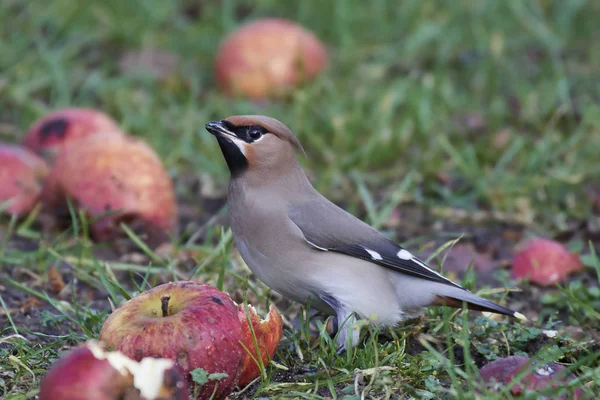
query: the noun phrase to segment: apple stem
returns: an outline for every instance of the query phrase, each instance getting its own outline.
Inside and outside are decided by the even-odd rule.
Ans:
[[[167,294],[162,297],[161,298],[161,304],[162,316],[165,317],[169,316],[168,307],[171,296]]]

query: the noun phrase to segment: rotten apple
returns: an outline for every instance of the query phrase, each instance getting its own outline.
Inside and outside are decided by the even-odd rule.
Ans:
[[[243,387],[256,378],[260,376],[260,364],[266,367],[274,355],[282,335],[282,318],[275,307],[271,304],[267,317],[261,320],[254,307],[248,304],[247,313],[245,306],[242,304],[238,306],[239,319],[242,325],[243,335],[243,342],[245,354],[243,370],[238,383],[238,387]]]
[[[43,192],[43,201],[59,215],[65,213],[67,198],[71,200],[91,218],[91,231],[94,238],[101,241],[111,239],[121,234],[120,222],[125,222],[130,224],[136,229],[158,242],[164,239],[167,233],[175,231],[177,222],[177,208],[172,181],[159,158],[149,146],[140,140],[122,135],[104,134],[97,134],[80,139],[59,153]]]
[[[0,204],[8,202],[4,210],[10,214],[22,215],[30,212],[38,201],[42,191],[43,181],[49,173],[49,169],[45,162],[35,154],[24,148],[12,145],[4,145],[0,144]]]
[[[107,352],[102,344],[94,341],[90,341],[71,350],[54,363],[40,384],[40,400],[188,400],[189,396],[188,385],[184,376],[172,360],[153,358],[145,358],[138,362],[131,359],[119,352]]]
[[[562,365],[554,363],[549,363],[540,365],[526,357],[518,356],[511,356],[495,360],[487,364],[480,369],[480,374],[486,384],[493,389],[495,384],[503,387],[511,383],[517,376],[526,370],[526,373],[521,380],[510,389],[511,393],[516,396],[522,395],[524,391],[530,391],[537,392],[544,389],[551,388],[561,388],[576,377]],[[574,398],[579,398],[582,392],[577,388],[574,392]],[[566,396],[559,399],[566,399]]]
[[[511,275],[512,279],[527,279],[533,283],[542,286],[551,286],[561,282],[571,273],[581,270],[584,267],[578,255],[569,252],[565,246],[553,240],[541,238],[537,238],[527,242],[523,248],[517,252],[513,259]]]
[[[244,337],[239,319],[237,307],[228,295],[209,285],[188,281],[180,281],[161,285],[142,293],[125,303],[112,313],[106,321],[100,333],[100,339],[113,348],[137,360],[147,357],[160,357],[175,360],[186,374],[200,367],[208,373],[224,373],[228,375],[217,381],[210,381],[200,388],[200,398],[208,398],[214,394],[214,399],[221,399],[227,396],[237,385],[244,361],[244,351],[240,343]]]
[[[52,160],[62,148],[82,138],[93,134],[102,133],[123,134],[115,121],[103,112],[97,110],[86,108],[66,108],[53,111],[33,123],[23,141],[23,145],[33,151]]]
[[[244,25],[232,33],[223,41],[217,54],[215,68],[217,81],[226,93],[258,99],[283,95],[300,84],[317,76],[327,65],[327,52],[325,47],[315,35],[302,27],[288,20],[274,18],[257,20]]]

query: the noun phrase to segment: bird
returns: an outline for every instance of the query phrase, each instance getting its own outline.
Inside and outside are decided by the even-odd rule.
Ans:
[[[337,319],[336,345],[340,351],[358,345],[360,330],[357,318],[384,327],[394,327],[402,321],[417,315],[427,306],[444,305],[459,308],[465,303],[469,309],[507,315],[525,321],[525,316],[474,294],[431,268],[409,251],[366,223],[342,209],[319,193],[311,184],[297,158],[297,153],[306,154],[297,136],[283,123],[271,117],[259,115],[242,115],[206,122],[205,129],[215,136],[230,173],[227,200],[230,224],[235,244],[242,258],[255,276],[273,290],[289,299],[314,308]]]

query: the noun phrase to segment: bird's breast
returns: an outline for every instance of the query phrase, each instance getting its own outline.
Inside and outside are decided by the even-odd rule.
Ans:
[[[228,199],[230,215],[230,222],[236,246],[241,256],[256,277],[272,289],[293,300],[303,302],[314,293],[314,278],[305,262],[307,245],[301,233],[289,218],[287,214],[287,205],[278,196],[269,196],[238,187],[234,187]]]
[[[234,237],[237,249],[244,261],[256,277],[273,290],[292,300],[305,303],[309,297],[314,297],[315,289],[314,277],[309,273],[310,269],[302,263],[302,259],[297,256],[297,251],[288,244],[284,244],[282,240],[282,234],[273,236],[278,239],[270,238],[278,243],[269,242],[266,247],[264,240],[260,240],[256,235],[247,237],[238,235],[234,233]]]
[[[238,250],[242,258],[247,265],[252,271],[260,280],[265,281],[266,275],[263,266],[266,260],[264,256],[260,256],[257,251],[252,251],[245,240],[241,239],[236,239],[235,242]]]

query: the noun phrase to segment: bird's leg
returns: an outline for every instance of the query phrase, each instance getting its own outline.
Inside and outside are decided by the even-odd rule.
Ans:
[[[338,347],[338,354],[342,353],[346,350],[347,346],[354,347],[358,344],[360,333],[360,328],[356,322],[357,322],[355,314],[342,309],[336,311],[337,315],[338,329],[336,340]],[[351,342],[347,343],[350,335]]]
[[[348,310],[346,306],[330,294],[323,293],[318,297],[332,308],[331,309],[335,312],[337,321],[337,331],[336,342],[338,346],[337,352],[339,354],[345,351],[348,344],[349,335],[351,335],[350,347],[354,347],[358,344],[360,333],[360,326],[356,323],[357,321],[354,313]]]

